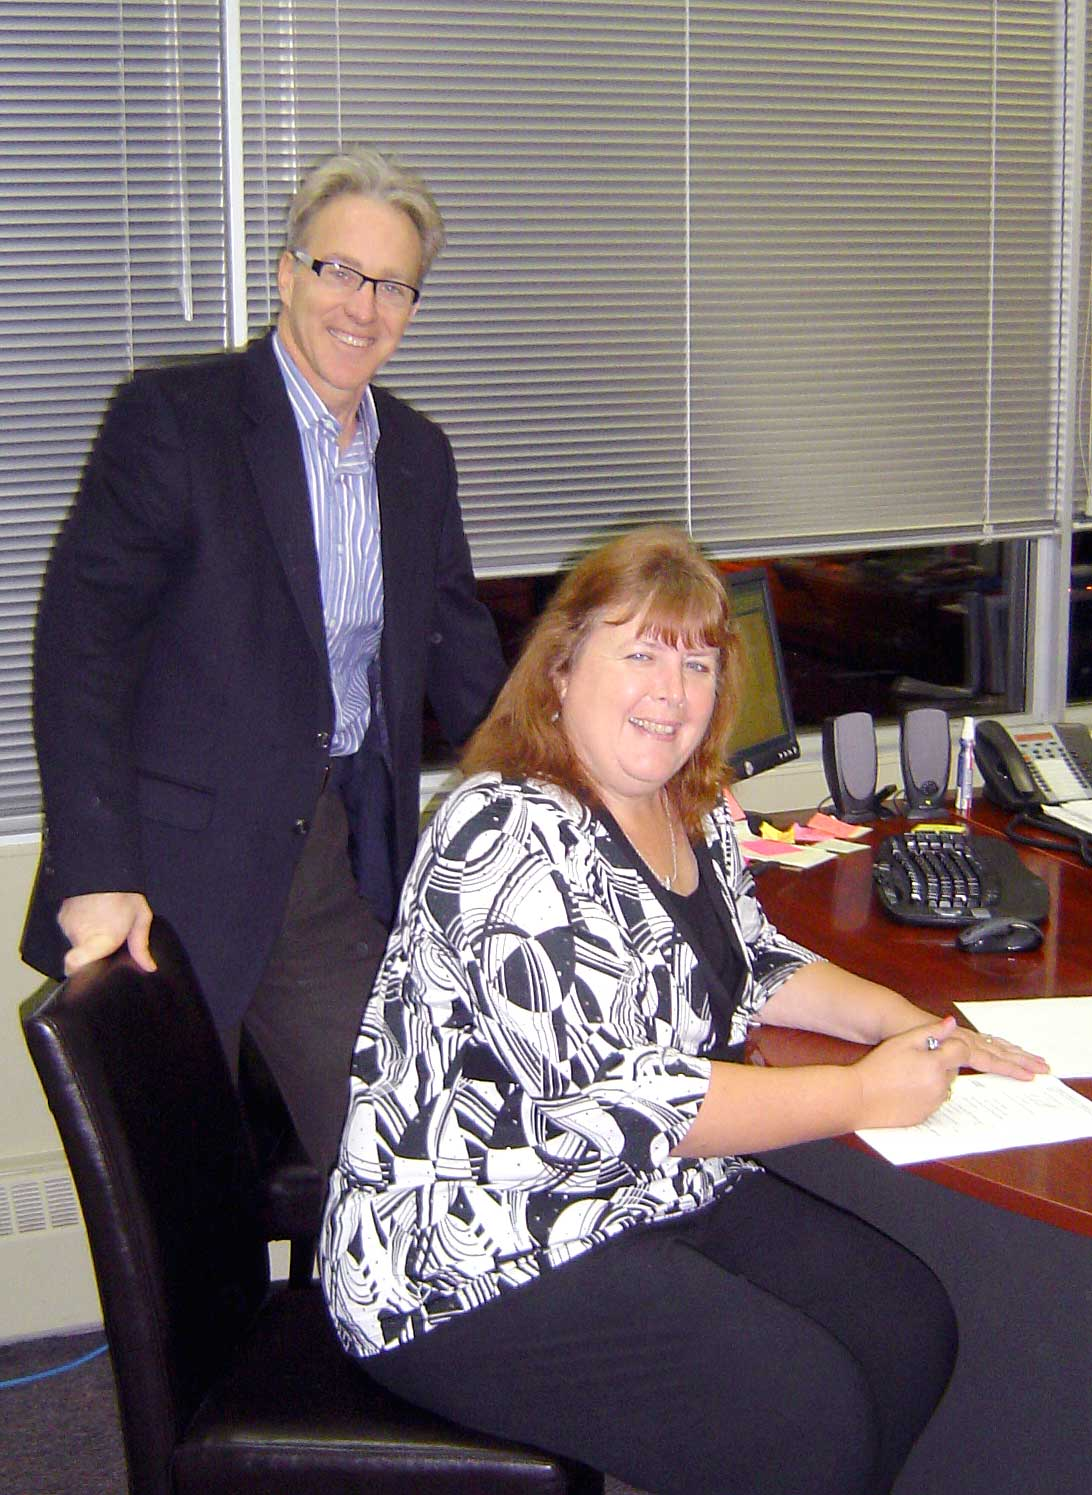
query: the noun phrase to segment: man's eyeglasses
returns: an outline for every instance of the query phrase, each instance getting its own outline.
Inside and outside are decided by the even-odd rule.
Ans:
[[[292,250],[293,257],[301,264],[314,271],[324,286],[336,293],[346,296],[357,293],[365,284],[372,284],[377,303],[393,310],[407,311],[420,299],[420,290],[412,285],[395,280],[372,277],[334,260],[318,260],[298,250]]]

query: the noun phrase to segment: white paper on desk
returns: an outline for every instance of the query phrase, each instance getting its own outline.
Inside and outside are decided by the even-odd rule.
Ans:
[[[833,859],[833,853],[825,850],[819,845],[803,845],[791,842],[782,842],[759,838],[742,838],[739,844],[746,861],[772,862],[788,868],[805,870]]]
[[[1085,832],[1092,832],[1092,801],[1083,799],[1064,802],[1056,805],[1043,804],[1039,807],[1045,815],[1053,817],[1074,829]]]
[[[1042,1145],[1092,1136],[1092,1102],[1053,1076],[1039,1075],[1029,1082],[978,1073],[956,1076],[950,1098],[924,1122],[914,1127],[865,1129],[856,1134],[892,1163],[904,1165],[1022,1146]]]
[[[850,841],[839,838],[829,838],[815,844],[822,849],[838,855],[843,855],[868,851],[869,847],[858,842]]]
[[[979,1032],[1002,1037],[1047,1060],[1052,1074],[1060,1078],[1092,1077],[1092,997],[1063,997],[1025,999],[961,1001],[954,1004]]]

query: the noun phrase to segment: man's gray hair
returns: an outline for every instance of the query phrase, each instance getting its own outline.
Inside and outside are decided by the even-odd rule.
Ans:
[[[404,213],[414,225],[421,242],[421,280],[445,245],[446,233],[440,209],[422,178],[394,157],[365,145],[347,145],[318,162],[305,176],[289,207],[286,228],[286,248],[290,251],[304,248],[303,242],[312,219],[325,204],[343,195],[356,194],[389,204]]]

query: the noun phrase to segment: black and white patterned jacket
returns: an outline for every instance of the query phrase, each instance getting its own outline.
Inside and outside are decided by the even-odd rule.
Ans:
[[[322,1282],[338,1333],[349,1352],[365,1357],[406,1341],[627,1229],[702,1206],[753,1164],[737,1158],[684,1160],[668,1156],[695,1118],[709,1082],[711,1051],[720,1040],[697,959],[644,877],[625,861],[602,823],[561,790],[542,783],[518,784],[487,773],[470,780],[449,797],[421,842],[355,1049],[348,1116],[330,1188],[321,1248]],[[739,1042],[759,1007],[795,969],[814,957],[773,930],[757,902],[726,812],[718,808],[704,824],[712,865],[746,970],[728,1041]]]

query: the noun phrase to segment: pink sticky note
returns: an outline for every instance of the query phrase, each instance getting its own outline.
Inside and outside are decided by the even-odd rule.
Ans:
[[[821,812],[815,812],[807,823],[808,827],[832,837],[855,839],[867,834],[869,827],[851,824]]]

